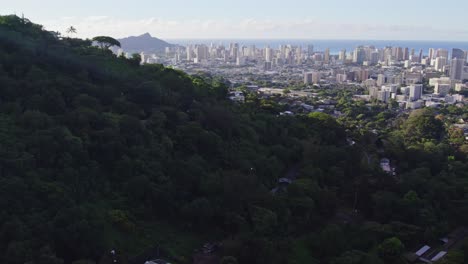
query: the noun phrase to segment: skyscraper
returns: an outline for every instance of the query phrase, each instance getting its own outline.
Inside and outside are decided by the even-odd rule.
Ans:
[[[328,47],[325,51],[324,56],[324,61],[325,63],[329,63],[330,59],[330,50]]]
[[[461,60],[465,59],[465,52],[462,50],[457,48],[453,48],[455,49],[452,49],[452,57],[450,58],[454,59],[456,58]]]
[[[342,61],[346,60],[346,49],[344,49],[340,51],[339,56],[339,60]]]
[[[365,60],[366,51],[365,51],[364,47],[360,46],[355,49],[353,56],[353,62],[358,64],[362,64]]]
[[[265,48],[265,61],[267,62],[271,62],[273,54],[273,51],[269,46]]]
[[[410,55],[410,54],[409,53],[409,49],[407,47],[403,49],[403,58],[401,59],[405,60],[408,60]],[[413,54],[411,54],[412,55],[414,55],[414,51],[413,49]]]
[[[449,54],[448,50],[444,49],[438,49],[436,53],[437,53],[436,57],[440,57],[449,58],[448,54]]]
[[[434,59],[435,57],[435,53],[436,53],[434,48],[430,48],[429,51],[428,55],[429,59]]]
[[[307,46],[307,51],[309,56],[312,56],[314,52],[314,45],[311,45],[311,44]]]
[[[462,72],[464,65],[464,61],[462,57],[462,59],[454,58],[451,62],[450,74],[450,78],[453,80],[461,80],[462,78]]]
[[[447,65],[447,58],[445,57],[437,57],[435,60],[435,69],[438,71],[442,71],[445,65]]]

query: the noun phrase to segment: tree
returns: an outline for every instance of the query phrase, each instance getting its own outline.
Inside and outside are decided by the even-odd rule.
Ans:
[[[386,239],[378,248],[378,253],[381,258],[385,261],[389,263],[391,263],[395,261],[400,258],[401,254],[403,253],[404,247],[403,243],[397,238],[395,237],[391,237],[393,238]]]
[[[100,46],[100,48],[104,50],[114,46],[121,47],[121,46],[120,42],[115,39],[111,37],[105,36],[98,36],[91,39],[95,42]]]
[[[74,34],[78,33],[77,32],[76,28],[72,26],[70,26],[66,31],[66,33],[70,34],[68,35]]]

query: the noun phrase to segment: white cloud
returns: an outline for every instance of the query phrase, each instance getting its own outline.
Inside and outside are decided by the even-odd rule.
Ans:
[[[122,19],[106,16],[91,16],[86,18],[70,17],[63,17],[58,19],[46,21],[42,23],[47,29],[62,32],[71,25],[77,28],[79,37],[89,38],[99,35],[109,35],[117,38],[140,34],[148,32],[155,36],[165,39],[182,38],[214,38],[218,39],[225,38],[284,38],[325,39],[392,39],[423,40],[435,39],[448,40],[468,40],[468,30],[443,30],[429,26],[386,24],[370,24],[336,23],[309,18],[292,20],[255,19],[249,18],[238,20],[227,19],[219,20],[206,19],[188,20],[175,20],[154,18],[136,19]]]

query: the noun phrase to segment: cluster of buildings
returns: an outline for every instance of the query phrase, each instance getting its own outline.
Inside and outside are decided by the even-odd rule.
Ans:
[[[365,87],[368,92],[364,95],[355,95],[355,99],[368,101],[377,100],[385,103],[396,102],[403,108],[414,109],[426,106],[437,106],[441,104],[452,104],[464,101],[464,97],[458,93],[468,89],[468,69],[467,60],[468,52],[457,48],[450,49],[432,48],[426,51],[399,47],[390,47],[378,48],[374,46],[359,46],[350,51],[344,49],[335,54],[331,54],[328,48],[323,51],[316,51],[313,45],[302,46],[284,45],[274,48],[268,46],[261,48],[251,45],[243,45],[231,42],[228,46],[199,44],[166,48],[164,54],[141,54],[142,63],[160,63],[183,70],[190,74],[207,71],[213,75],[219,75],[230,81],[233,87],[256,84],[268,88],[284,89],[293,86],[301,86],[306,89],[314,86],[327,87],[354,85]]]
[[[445,258],[450,251],[456,250],[461,248],[464,240],[468,237],[468,229],[465,227],[461,227],[448,234],[446,237],[441,237],[437,243],[427,244],[416,250],[412,252],[407,252],[404,256],[408,263],[424,263],[428,264],[437,263]]]

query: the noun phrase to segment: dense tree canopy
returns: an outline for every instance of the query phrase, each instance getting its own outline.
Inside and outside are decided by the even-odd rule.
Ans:
[[[193,250],[208,241],[223,241],[219,254],[223,263],[390,263],[399,259],[404,244],[408,250],[421,242],[434,240],[440,234],[468,221],[467,172],[466,157],[458,153],[459,142],[448,144],[446,129],[437,114],[429,111],[417,112],[397,122],[393,132],[377,136],[369,130],[381,125],[388,116],[344,100],[340,102],[354,120],[338,120],[324,113],[292,116],[278,116],[278,103],[250,96],[247,104],[239,105],[226,101],[227,87],[223,79],[203,75],[193,76],[159,65],[140,65],[139,60],[117,57],[105,47],[118,44],[108,40],[102,40],[105,50],[92,46],[93,40],[60,39],[40,26],[14,16],[7,16],[0,19],[0,263],[112,263],[110,250],[117,249],[120,263],[155,246],[175,263],[191,263]],[[386,155],[397,167],[398,178],[387,175],[378,167],[379,155]],[[367,127],[363,122],[370,116],[377,122]],[[289,186],[278,182],[279,178],[287,178],[292,182]],[[351,137],[358,142],[354,145],[348,143]],[[353,117],[361,115],[359,122]]]

